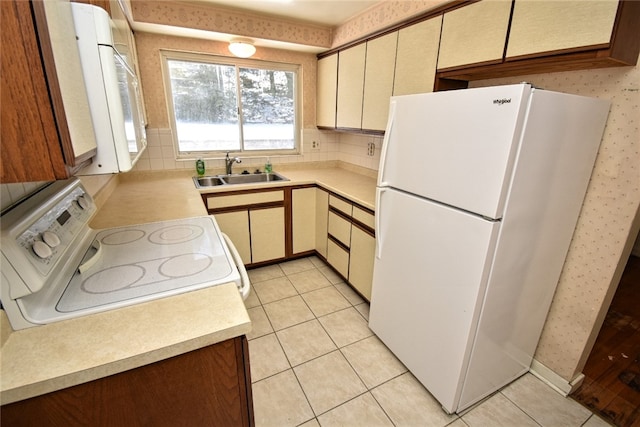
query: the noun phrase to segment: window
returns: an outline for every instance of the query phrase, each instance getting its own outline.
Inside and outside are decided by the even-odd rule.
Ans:
[[[298,153],[299,142],[298,65],[279,64],[253,60],[245,60],[207,55],[162,51],[162,60],[170,117],[173,122],[173,129],[179,158],[208,157],[219,157],[220,153],[229,151],[255,155]]]

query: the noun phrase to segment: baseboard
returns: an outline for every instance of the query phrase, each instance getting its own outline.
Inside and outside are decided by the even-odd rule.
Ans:
[[[559,393],[566,397],[579,387],[585,378],[583,373],[576,375],[572,381],[568,381],[538,361],[533,359],[530,369],[531,373],[544,382]]]

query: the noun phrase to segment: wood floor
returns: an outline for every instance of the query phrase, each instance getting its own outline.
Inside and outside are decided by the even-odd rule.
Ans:
[[[586,378],[581,387],[577,389],[571,397],[590,409],[612,424],[623,427],[640,427],[640,262],[640,258],[632,256],[629,260],[620,283],[591,354],[583,371]]]

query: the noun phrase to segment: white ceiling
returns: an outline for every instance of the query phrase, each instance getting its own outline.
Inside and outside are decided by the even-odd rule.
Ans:
[[[209,3],[216,5],[238,9],[242,9],[258,13],[284,17],[290,19],[300,20],[333,27],[344,23],[381,0],[195,0],[199,2]]]

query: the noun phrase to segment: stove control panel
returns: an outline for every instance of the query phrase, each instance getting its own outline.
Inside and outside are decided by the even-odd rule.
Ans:
[[[57,261],[63,254],[76,235],[83,230],[95,210],[95,205],[92,199],[84,191],[81,187],[76,187],[68,194],[47,211],[17,237],[16,242],[23,252],[41,274],[46,275]]]

